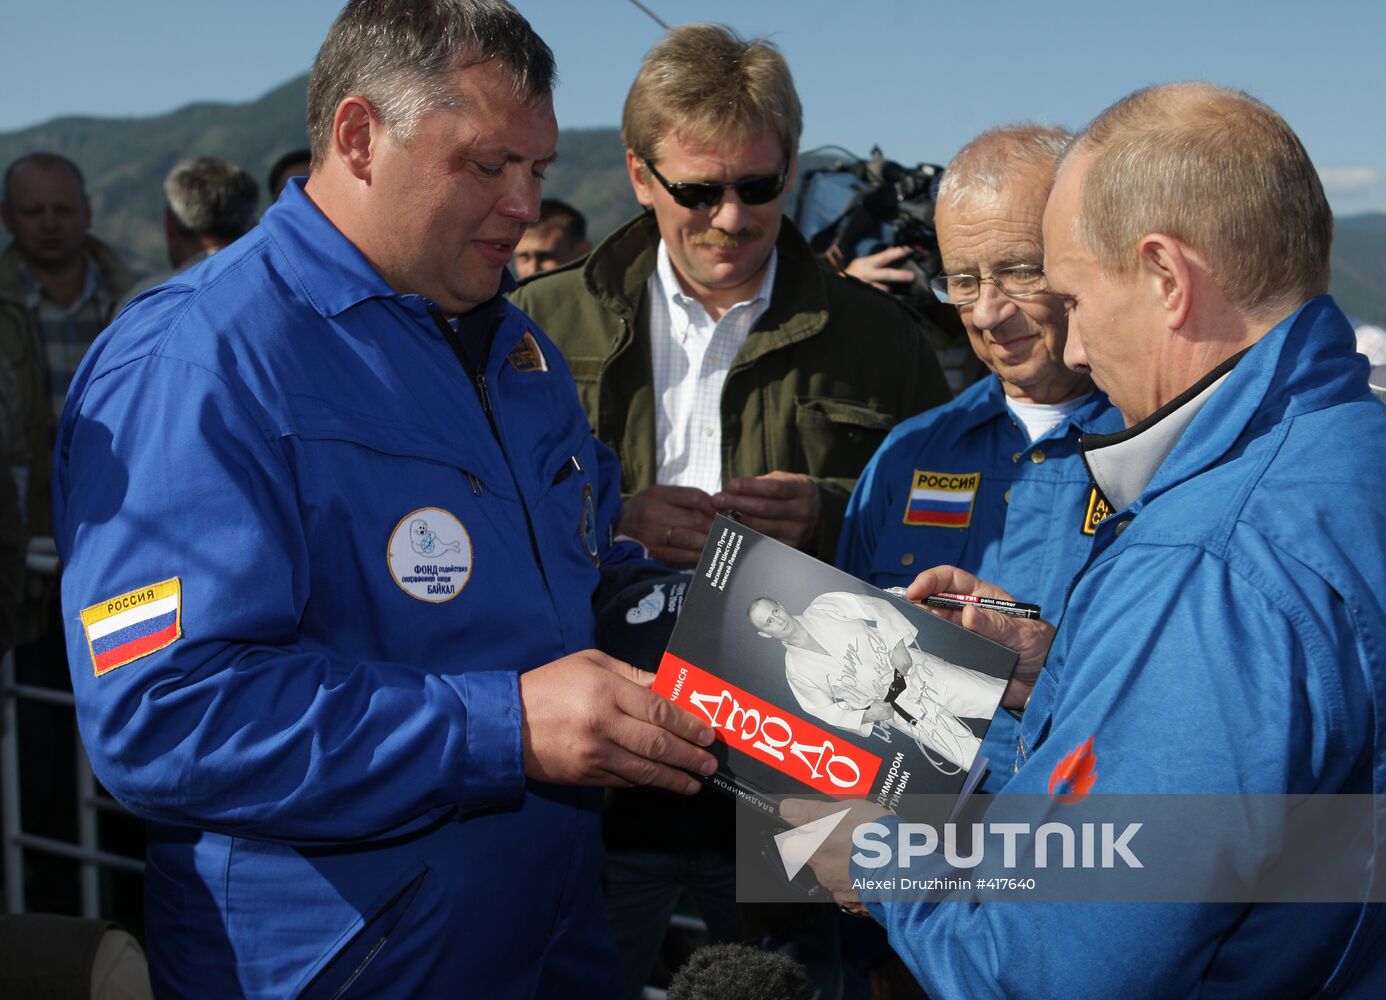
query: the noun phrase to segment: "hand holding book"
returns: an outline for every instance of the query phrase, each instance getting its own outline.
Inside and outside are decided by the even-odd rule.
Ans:
[[[655,676],[596,650],[583,650],[519,675],[519,692],[523,713],[521,733],[525,774],[531,778],[555,783],[623,787],[648,784],[691,795],[702,787],[688,773],[708,775],[716,768],[715,758],[703,748],[714,742],[710,727],[648,690]]]

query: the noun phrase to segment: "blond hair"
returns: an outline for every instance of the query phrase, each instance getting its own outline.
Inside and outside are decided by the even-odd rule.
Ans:
[[[937,200],[956,207],[979,191],[997,194],[1019,174],[1041,169],[1052,175],[1059,160],[1074,138],[1073,134],[1062,128],[1023,122],[994,127],[983,132],[966,144],[949,162],[939,186]]]
[[[765,39],[743,40],[728,28],[709,23],[675,27],[648,53],[629,92],[624,106],[621,132],[623,143],[641,159],[658,160],[665,135],[673,133],[691,144],[708,145],[728,140],[745,143],[767,133],[777,136],[788,158],[796,154],[802,126],[802,110],[787,63],[777,49]]]
[[[1164,233],[1188,245],[1204,258],[1223,293],[1237,307],[1251,311],[1285,310],[1328,290],[1333,219],[1319,177],[1298,137],[1275,110],[1243,92],[1198,82],[1160,85],[1136,91],[1105,110],[1081,133],[1067,155],[1089,156],[1074,233],[1106,270],[1125,275],[1136,266],[1137,241],[1149,233]]]

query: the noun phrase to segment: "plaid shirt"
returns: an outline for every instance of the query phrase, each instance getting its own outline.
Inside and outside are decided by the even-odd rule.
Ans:
[[[44,288],[22,265],[20,274],[27,306],[35,315],[39,324],[49,372],[49,393],[55,419],[61,415],[69,385],[82,358],[93,340],[108,323],[114,302],[95,260],[87,255],[84,287],[77,300],[65,308],[48,296]]]
[[[657,480],[660,484],[698,487],[711,494],[722,489],[722,433],[720,407],[722,391],[733,360],[769,304],[777,270],[778,250],[772,251],[759,287],[751,299],[734,305],[715,323],[701,304],[683,292],[663,240],[657,251],[657,266],[648,279],[650,333],[655,397],[658,464]]]

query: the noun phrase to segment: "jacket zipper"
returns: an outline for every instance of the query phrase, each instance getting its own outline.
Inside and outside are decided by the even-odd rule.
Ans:
[[[492,407],[484,371],[479,367],[474,369],[461,343],[459,334],[436,309],[430,309],[429,313],[460,363],[475,391],[492,434],[504,458],[523,511],[528,536],[534,561],[546,588],[552,592],[541,555],[527,499],[521,487],[512,461],[499,430]],[[467,472],[475,496],[481,496],[481,484],[476,476]]]

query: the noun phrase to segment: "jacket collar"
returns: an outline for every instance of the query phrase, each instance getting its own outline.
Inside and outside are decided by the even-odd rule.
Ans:
[[[361,251],[333,225],[304,191],[305,178],[292,178],[279,198],[260,220],[264,232],[288,257],[308,301],[323,318],[332,318],[369,299],[390,298],[399,301],[413,312],[426,313],[434,304],[421,295],[402,295],[393,290]],[[513,289],[516,283],[508,270],[503,270],[498,298]]]
[[[1218,366],[1189,390],[1141,422],[1121,432],[1108,435],[1084,435],[1082,447],[1091,475],[1115,510],[1139,509],[1161,494],[1220,463],[1233,448],[1288,418],[1368,395],[1366,358],[1357,355],[1351,326],[1331,298],[1325,295],[1310,300],[1266,333],[1256,344]]]
[[[828,300],[826,284],[816,258],[793,223],[784,217],[776,246],[780,258],[770,304],[738,358],[737,367],[749,363],[762,354],[819,332],[828,322]],[[648,279],[655,268],[660,237],[654,212],[643,212],[613,232],[582,262],[582,281],[588,292],[609,310],[633,322]]]
[[[1106,435],[1087,435],[1080,442],[1090,476],[1113,510],[1123,510],[1131,506],[1146,488],[1192,421],[1226,380],[1245,350],[1224,361],[1193,386],[1139,423],[1123,431]]]

